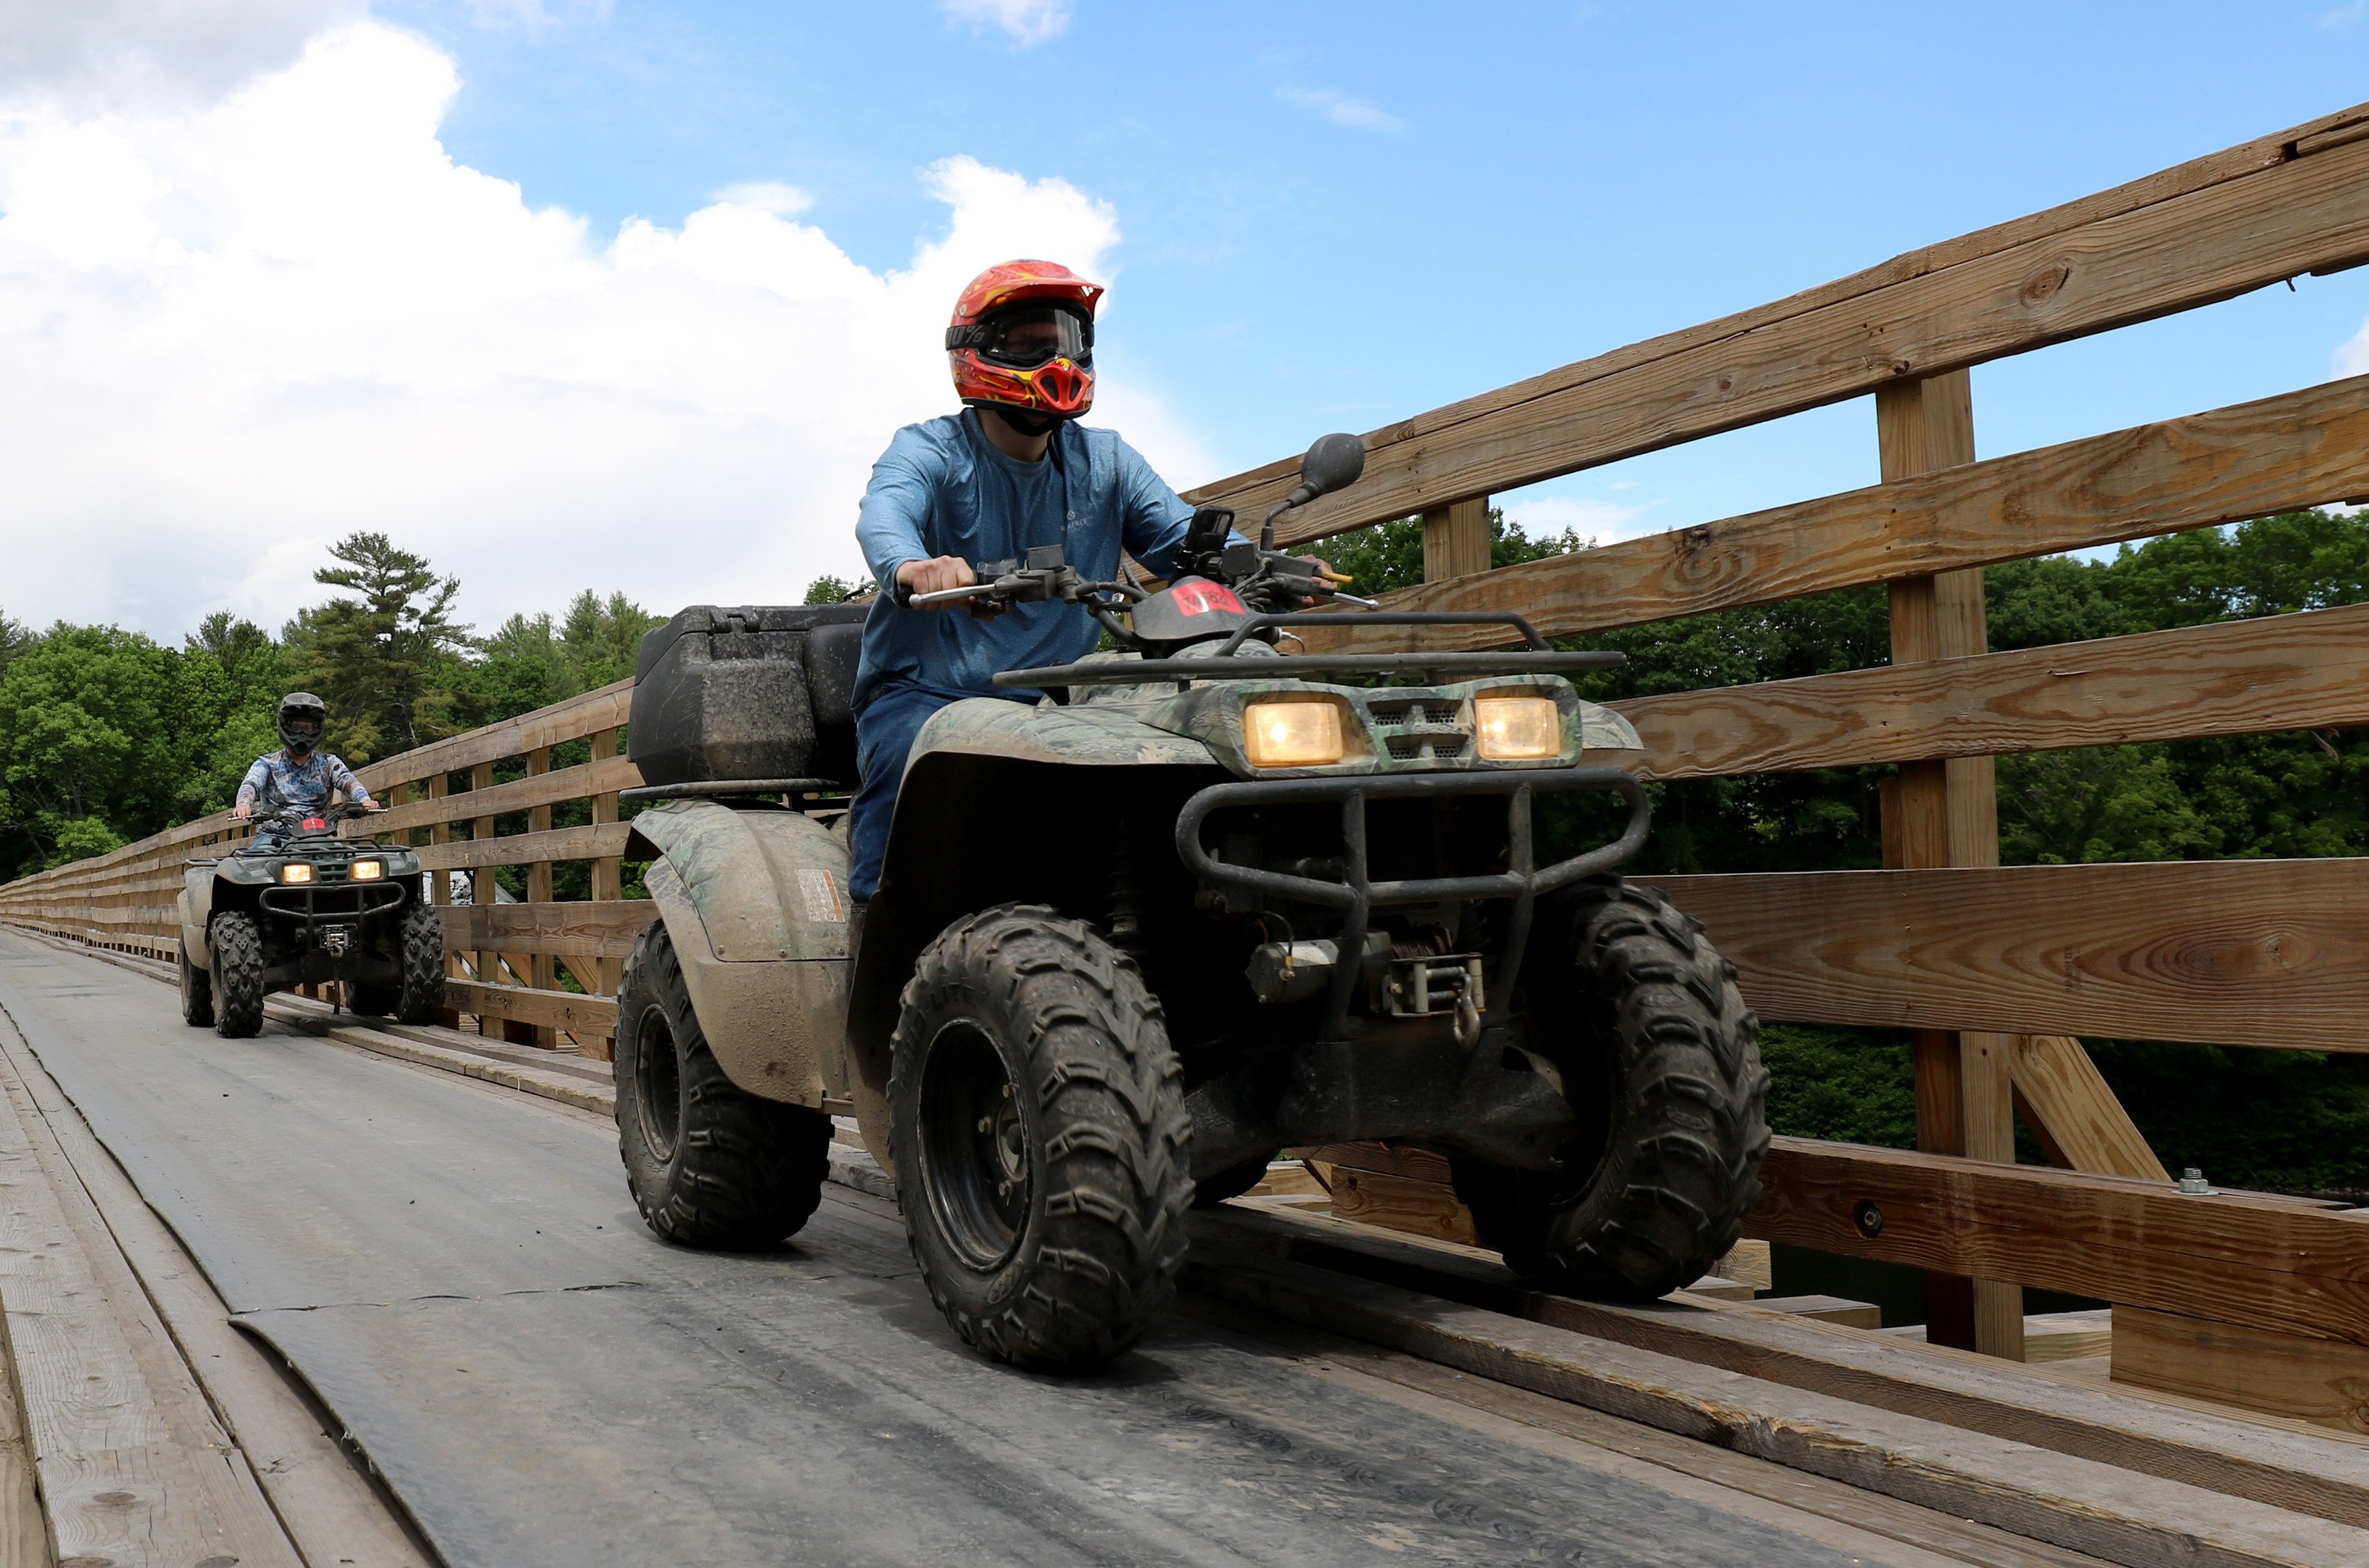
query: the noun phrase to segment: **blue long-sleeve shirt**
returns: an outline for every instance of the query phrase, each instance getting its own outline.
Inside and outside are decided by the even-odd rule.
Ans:
[[[1075,661],[1095,648],[1100,630],[1082,607],[1053,601],[1018,605],[996,619],[983,621],[960,609],[898,608],[891,598],[897,569],[907,561],[953,555],[978,564],[1024,557],[1030,547],[1060,543],[1068,563],[1091,580],[1116,579],[1121,547],[1157,576],[1167,576],[1194,512],[1116,432],[1063,423],[1054,429],[1054,447],[1036,464],[1019,463],[991,445],[972,409],[900,429],[876,464],[858,516],[857,539],[875,578],[885,589],[866,619],[853,703],[859,714],[885,687],[904,683],[951,695],[1024,695],[995,689],[990,679],[999,671]]]

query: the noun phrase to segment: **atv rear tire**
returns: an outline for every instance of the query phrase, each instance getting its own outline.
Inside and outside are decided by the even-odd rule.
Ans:
[[[1530,1047],[1554,1065],[1585,1130],[1562,1150],[1562,1173],[1518,1172],[1460,1159],[1454,1162],[1456,1192],[1471,1209],[1481,1241],[1532,1281],[1595,1299],[1652,1300],[1691,1283],[1733,1247],[1759,1194],[1758,1167],[1768,1142],[1757,1021],[1738,994],[1734,967],[1703,940],[1701,923],[1676,910],[1659,893],[1608,876],[1585,881],[1541,910],[1539,943],[1524,970],[1532,1025]]]
[[[263,1020],[265,959],[260,928],[253,916],[237,910],[214,915],[209,934],[212,959],[212,986],[215,1031],[224,1038],[252,1037],[259,1033]]]
[[[697,1248],[752,1251],[775,1247],[801,1228],[817,1208],[827,1173],[832,1123],[818,1111],[758,1097],[735,1085],[714,1059],[691,1001],[676,950],[661,921],[646,928],[625,965],[618,999],[614,1078],[621,1154],[636,1207],[650,1229],[663,1240]]]
[[[434,1024],[441,1018],[444,999],[446,956],[441,921],[433,907],[415,900],[406,911],[400,929],[401,980],[395,990],[393,1012],[399,1023],[415,1025]]]
[[[1043,907],[1004,905],[955,923],[923,952],[903,993],[889,1086],[891,1138],[908,1238],[933,1299],[962,1340],[995,1358],[1051,1370],[1090,1369],[1131,1348],[1173,1299],[1194,1192],[1181,1069],[1168,1040],[1162,1009],[1132,962],[1084,923]]]
[[[186,943],[178,944],[178,975],[181,1009],[185,1024],[193,1027],[212,1026],[215,1021],[211,976],[204,970],[197,968],[189,956]]]

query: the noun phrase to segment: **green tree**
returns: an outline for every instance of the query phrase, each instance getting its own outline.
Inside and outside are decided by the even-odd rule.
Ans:
[[[425,557],[395,547],[383,533],[358,532],[338,542],[329,553],[343,565],[316,570],[315,581],[354,593],[303,611],[284,633],[297,676],[323,696],[339,733],[338,749],[351,761],[409,750],[447,732],[448,677],[468,646],[468,627],[453,619],[451,608],[460,588],[456,577],[438,577]]]
[[[630,678],[634,674],[644,635],[665,620],[632,601],[621,590],[601,600],[591,589],[584,589],[571,601],[560,629],[560,653],[571,695]]]
[[[815,578],[807,588],[803,603],[810,606],[838,604],[846,601],[862,590],[870,589],[873,586],[868,578],[850,579],[825,574]]]
[[[31,646],[37,635],[22,624],[14,620],[4,613],[0,613],[0,669],[4,669],[19,654]]]
[[[61,624],[17,656],[0,673],[0,832],[8,841],[7,869],[55,862],[63,846],[96,842],[93,822],[124,841],[163,829],[171,820],[177,719],[174,707],[175,655],[144,636],[112,627],[71,626]]]

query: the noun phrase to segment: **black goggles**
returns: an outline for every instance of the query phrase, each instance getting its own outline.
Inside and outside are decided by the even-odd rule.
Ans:
[[[284,733],[290,736],[304,738],[316,738],[322,734],[323,725],[319,719],[305,717],[291,717],[284,721],[282,727]]]
[[[944,342],[948,351],[969,348],[990,361],[1019,369],[1032,369],[1064,357],[1082,366],[1091,365],[1093,332],[1091,318],[1076,307],[1066,304],[1023,303],[997,312],[979,323],[948,327]]]

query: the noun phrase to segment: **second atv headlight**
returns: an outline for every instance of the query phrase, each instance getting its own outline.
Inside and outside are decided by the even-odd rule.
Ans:
[[[1562,726],[1557,704],[1550,697],[1482,697],[1475,702],[1479,753],[1482,758],[1494,761],[1542,760],[1559,755],[1562,749]]]
[[[349,874],[351,878],[356,881],[381,879],[384,874],[384,866],[382,861],[363,859],[352,863]]]
[[[1345,751],[1340,708],[1329,702],[1267,702],[1250,704],[1243,711],[1245,752],[1252,765],[1259,767],[1322,766],[1340,761]]]

